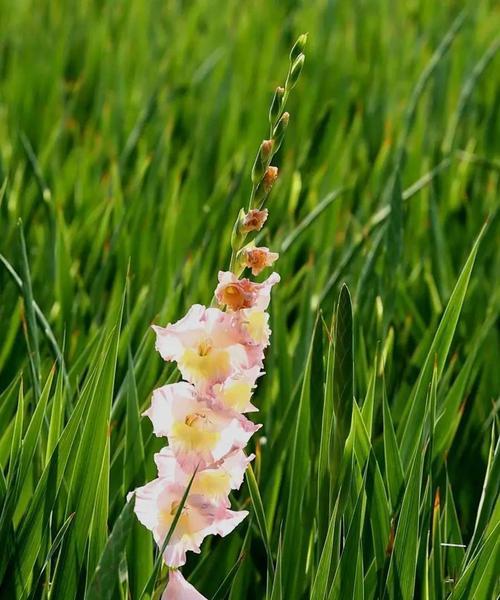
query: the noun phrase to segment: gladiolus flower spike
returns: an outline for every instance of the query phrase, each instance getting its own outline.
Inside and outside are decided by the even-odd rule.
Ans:
[[[289,70],[285,85],[276,92],[269,113],[271,137],[261,143],[252,170],[252,189],[248,211],[240,210],[232,235],[232,253],[229,270],[219,272],[215,298],[220,307],[193,305],[182,319],[165,327],[153,326],[156,336],[156,349],[164,360],[176,362],[183,380],[154,390],[150,407],[143,413],[151,420],[155,436],[167,438],[168,444],[154,457],[158,473],[157,478],[135,490],[135,513],[140,522],[151,531],[158,546],[163,549],[163,559],[168,568],[169,579],[161,600],[203,600],[204,596],[185,580],[178,568],[186,563],[187,552],[199,553],[204,538],[209,535],[227,536],[248,515],[247,511],[232,511],[228,494],[242,485],[246,468],[255,456],[244,451],[249,439],[261,427],[244,416],[259,409],[251,402],[257,379],[263,375],[264,353],[270,338],[268,307],[272,288],[281,278],[274,272],[260,284],[241,276],[247,268],[255,277],[275,262],[279,256],[265,247],[256,247],[254,240],[245,245],[246,237],[262,228],[269,212],[263,206],[278,175],[278,169],[270,164],[284,137],[288,120],[284,107],[290,90],[296,82],[303,60],[305,36],[301,36],[291,54]],[[179,517],[167,544],[166,537],[179,511]]]

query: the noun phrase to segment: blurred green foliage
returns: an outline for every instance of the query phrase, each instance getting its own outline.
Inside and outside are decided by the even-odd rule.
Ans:
[[[500,10],[496,2],[359,0],[271,1],[198,0],[63,1],[0,0],[0,532],[0,597],[5,598],[82,598],[105,583],[111,598],[139,597],[153,569],[153,545],[149,532],[129,520],[126,493],[155,475],[152,454],[163,444],[140,417],[154,387],[178,376],[155,352],[150,324],[177,320],[193,302],[210,303],[219,270],[228,266],[232,224],[251,191],[250,171],[257,147],[267,134],[267,111],[275,89],[286,73],[289,50],[299,33],[309,32],[305,66],[287,107],[291,115],[285,142],[276,157],[281,175],[268,204],[270,215],[262,241],[281,254],[277,269],[282,276],[272,302],[273,339],[256,399],[265,438],[256,441],[255,480],[234,498],[235,505],[255,504],[260,489],[272,561],[262,538],[262,514],[252,517],[227,539],[205,541],[201,557],[191,557],[185,573],[207,597],[254,598],[494,598],[498,592],[500,507],[498,450],[500,261],[499,195],[500,161]]]

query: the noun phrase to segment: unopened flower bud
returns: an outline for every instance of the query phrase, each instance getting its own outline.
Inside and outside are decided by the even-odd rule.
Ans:
[[[274,144],[272,139],[270,140],[264,140],[261,145],[260,150],[260,154],[261,160],[263,164],[268,164],[270,160],[272,157],[272,153]]]
[[[282,107],[283,96],[285,91],[283,87],[277,87],[271,105],[269,113],[269,121],[273,127],[275,123],[279,117]]]
[[[242,215],[242,217],[239,221],[239,233],[245,234],[254,231],[260,231],[268,217],[268,210],[266,209],[260,210],[256,209],[252,209],[247,213]]]
[[[296,42],[292,48],[290,54],[290,63],[294,63],[297,58],[304,50],[307,42],[307,38],[308,34],[307,33],[300,35]]]
[[[275,154],[279,149],[283,141],[288,124],[289,120],[289,113],[285,112],[281,117],[273,132],[274,149]]]
[[[269,166],[266,171],[263,180],[263,184],[265,193],[268,194],[272,188],[278,176],[278,168],[274,166]]]
[[[252,182],[256,185],[261,181],[264,176],[270,160],[271,160],[274,143],[273,140],[264,140],[261,145],[258,153],[254,162],[252,170]]]
[[[299,54],[299,55],[292,65],[286,84],[287,89],[290,90],[295,86],[301,73],[305,58],[305,54]]]

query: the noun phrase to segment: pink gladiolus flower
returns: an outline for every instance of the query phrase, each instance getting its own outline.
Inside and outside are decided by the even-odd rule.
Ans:
[[[241,253],[243,265],[251,269],[253,275],[259,275],[265,268],[271,266],[279,258],[279,254],[274,252],[270,252],[267,247],[260,247],[250,246],[243,249]]]
[[[216,289],[215,294],[218,301],[221,305],[226,305],[230,310],[237,311],[242,309],[255,308],[262,310],[266,310],[270,301],[270,294],[272,286],[281,280],[277,273],[273,273],[262,283],[254,283],[247,279],[238,279],[234,273],[220,271],[218,276],[219,284]]]
[[[202,470],[197,471],[190,489],[190,493],[204,496],[208,500],[216,505],[230,506],[228,496],[231,490],[239,489],[243,481],[245,470],[255,455],[246,456],[242,449],[236,449],[227,454],[224,458]],[[186,488],[193,473],[188,470],[184,470],[170,447],[166,447],[154,456],[158,471],[158,476],[163,479],[176,482]]]
[[[212,409],[206,401],[199,399],[195,387],[188,383],[181,382],[164,386],[153,391],[152,405],[144,414],[151,418],[155,435],[168,437],[169,443],[183,467],[192,471],[198,466],[202,468],[221,459],[234,448],[243,448],[251,436],[259,427],[241,415]]]
[[[168,583],[160,600],[207,600],[207,598],[197,591],[183,576],[179,570],[170,570]]]
[[[214,383],[221,382],[230,375],[234,369],[250,368],[256,365],[250,361],[255,360],[255,356],[249,353],[242,341],[241,334],[231,315],[223,312],[216,308],[206,308],[201,305],[194,305],[183,319],[164,328],[152,326],[157,335],[156,348],[164,359],[177,361],[179,368],[184,379],[203,389]]]
[[[230,511],[226,506],[212,504],[203,495],[189,493],[174,531],[165,549],[163,556],[165,562],[168,566],[179,567],[186,563],[186,551],[199,553],[201,543],[207,535],[216,534],[223,536],[231,532],[247,515],[247,511]],[[151,531],[157,544],[161,548],[179,507],[186,488],[176,482],[172,482],[164,478],[157,478],[136,490],[135,512],[140,522]]]
[[[184,490],[181,486],[164,479],[157,478],[136,490],[135,512],[140,522],[152,532],[156,543],[161,547],[172,523],[183,496]],[[192,496],[187,499],[174,532],[164,552],[164,559],[167,565],[177,567],[185,564],[187,551],[200,552],[200,546],[203,540],[212,530],[213,517],[201,496]]]

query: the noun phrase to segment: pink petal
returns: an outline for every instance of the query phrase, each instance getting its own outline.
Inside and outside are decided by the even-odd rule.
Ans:
[[[259,291],[257,301],[254,306],[260,310],[265,310],[268,308],[270,301],[270,296],[272,287],[280,281],[280,277],[278,273],[273,272],[263,283],[259,284]]]
[[[197,397],[195,388],[190,384],[186,382],[180,382],[163,386],[153,391],[151,407],[142,414],[149,417],[153,425],[153,430],[156,436],[167,436],[176,420],[180,419],[191,411],[196,409],[197,403]]]
[[[263,374],[258,364],[254,368],[236,371],[233,375],[220,384],[216,384],[212,387],[211,396],[213,405],[222,409],[241,413],[254,412],[259,410],[251,403],[251,396],[255,387],[256,379]]]
[[[206,309],[203,305],[196,304],[191,307],[186,315],[174,324],[168,324],[165,328],[155,325],[151,326],[157,335],[156,344],[156,348],[164,360],[177,360],[179,355],[185,346],[194,343],[196,335],[196,328]]]
[[[158,500],[164,489],[164,486],[160,479],[156,479],[143,486],[136,489],[135,494],[136,498],[135,502],[134,511],[139,521],[147,528],[152,530],[158,526]]]
[[[207,598],[201,594],[187,581],[185,579],[179,570],[171,570],[169,573],[169,580],[166,588],[163,593],[161,600],[207,600]]]
[[[253,360],[257,363],[258,359],[262,360],[264,355],[264,350],[269,344],[271,332],[269,325],[269,314],[263,310],[256,308],[244,309],[237,312],[235,318],[241,331],[248,349],[247,351],[251,361]]]
[[[228,474],[231,485],[231,489],[239,489],[243,482],[244,474],[249,463],[255,458],[255,454],[246,455],[242,449],[235,449],[226,456],[218,466]]]
[[[228,496],[231,490],[239,489],[243,481],[245,470],[255,455],[246,456],[242,449],[233,449],[222,459],[203,469],[197,471],[192,484],[190,499],[192,494],[204,497],[210,502],[223,505],[229,507]],[[192,472],[183,469],[171,447],[166,447],[153,456],[158,469],[159,478],[163,478],[169,481],[174,482],[184,488],[188,485]],[[207,503],[202,501],[203,506]]]
[[[158,477],[171,481],[174,481],[180,485],[187,486],[187,485],[192,474],[184,471],[178,461],[172,448],[170,447],[165,447],[160,450],[161,451],[153,456],[158,470]]]
[[[212,533],[219,535],[223,538],[230,533],[245,519],[248,514],[248,511],[232,511],[222,506],[217,508],[214,517],[214,521],[212,525]]]

